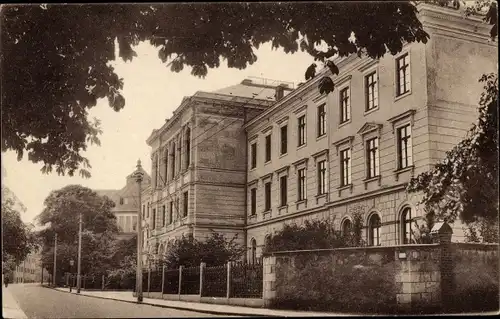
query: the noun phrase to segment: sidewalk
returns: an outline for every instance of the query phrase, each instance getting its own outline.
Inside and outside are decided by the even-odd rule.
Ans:
[[[255,308],[236,306],[222,305],[203,303],[192,302],[176,301],[148,298],[143,298],[143,304],[167,308],[179,309],[180,310],[187,310],[206,313],[222,315],[251,316],[293,317],[320,317],[343,316],[350,316],[350,314],[326,313],[315,312],[297,311],[278,310],[262,308]],[[82,290],[80,294],[84,296],[128,302],[132,303],[136,303],[137,301],[132,292],[114,291],[84,291]],[[69,288],[56,288],[57,290],[69,293]],[[71,293],[77,293],[74,289]]]
[[[19,306],[19,305],[9,290],[9,288],[4,288],[6,287],[2,286],[2,318],[17,319],[19,318],[22,319],[28,318],[27,317],[24,312]]]

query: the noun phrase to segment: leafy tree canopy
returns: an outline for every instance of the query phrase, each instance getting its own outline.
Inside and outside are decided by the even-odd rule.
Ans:
[[[98,99],[106,98],[113,109],[118,111],[126,105],[122,95],[123,83],[109,63],[115,59],[115,43],[118,43],[119,57],[128,62],[136,55],[132,47],[143,41],[147,41],[157,48],[159,58],[176,73],[188,66],[194,76],[204,77],[210,68],[218,68],[223,60],[231,68],[243,69],[257,61],[254,50],[264,43],[271,42],[273,48],[282,48],[287,54],[302,50],[328,66],[333,73],[338,73],[337,67],[329,59],[335,56],[346,56],[353,53],[364,54],[374,58],[380,57],[387,52],[394,54],[401,50],[404,42],[426,41],[428,37],[417,18],[415,4],[409,1],[394,2],[325,2],[321,3],[251,2],[208,4],[176,4],[132,5],[128,4],[98,5],[14,5],[2,6],[1,64],[7,67],[1,77],[2,91],[2,151],[11,150],[16,151],[20,160],[26,152],[30,161],[43,164],[42,172],[49,173],[55,168],[57,173],[73,175],[77,171],[83,176],[89,177],[90,162],[81,155],[89,143],[99,144],[99,121],[87,120],[88,110],[96,105]],[[331,80],[323,79],[321,88],[326,94],[333,89]],[[325,50],[317,49],[321,43]],[[309,71],[308,78],[315,73]]]
[[[480,80],[485,86],[479,102],[479,122],[471,128],[466,138],[452,149],[446,153],[445,159],[436,164],[432,170],[423,173],[411,180],[407,188],[408,192],[423,192],[423,198],[421,202],[427,215],[452,222],[458,218],[467,223],[484,223],[492,225],[498,224],[498,212],[499,208],[498,193],[498,133],[497,129],[498,117],[498,76],[492,73],[483,76]]]
[[[8,264],[8,268],[13,270],[20,263],[25,259],[30,252],[37,248],[37,243],[31,229],[22,221],[20,213],[17,209],[15,200],[9,195],[10,191],[6,187],[2,186],[2,207],[1,211],[2,217],[2,261]]]
[[[70,185],[61,189],[51,192],[44,202],[45,207],[41,214],[37,216],[38,223],[46,228],[37,233],[43,244],[42,259],[47,268],[51,269],[53,262],[54,235],[58,234],[58,250],[57,254],[58,264],[58,271],[68,271],[69,261],[77,259],[77,248],[79,221],[79,215],[82,214],[82,268],[82,272],[93,272],[111,267],[113,263],[113,252],[115,238],[118,231],[115,215],[110,211],[114,204],[109,198],[100,196],[90,189],[79,185]]]
[[[201,262],[205,262],[207,266],[217,266],[222,265],[230,261],[235,261],[240,259],[245,252],[245,248],[240,246],[236,241],[237,237],[236,235],[230,239],[219,233],[213,232],[210,237],[203,241],[199,241],[190,236],[181,238],[175,241],[173,245],[168,248],[167,252],[160,262],[168,269],[172,269],[177,268],[182,265],[186,267],[192,267],[199,266]]]

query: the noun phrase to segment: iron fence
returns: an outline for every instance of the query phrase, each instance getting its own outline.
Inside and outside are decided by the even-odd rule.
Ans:
[[[165,270],[164,282],[163,293],[166,294],[178,294],[179,292],[179,269],[174,269],[170,270]]]
[[[182,271],[181,290],[181,294],[199,294],[200,282],[200,267],[198,266],[199,267],[194,267],[184,268]]]
[[[208,267],[204,268],[203,275],[203,283],[202,296],[213,297],[227,297],[227,264],[222,266]]]
[[[261,260],[257,260],[257,262],[253,263],[238,262],[233,264],[231,270],[231,286],[230,297],[241,298],[262,298],[263,288],[263,266]]]
[[[152,292],[162,292],[162,278],[163,274],[161,269],[159,270],[151,270],[150,275],[150,287],[149,291]]]

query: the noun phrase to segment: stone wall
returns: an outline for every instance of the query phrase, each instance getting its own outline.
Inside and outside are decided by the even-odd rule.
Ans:
[[[271,253],[264,257],[264,289],[263,296],[266,307],[291,308],[307,310],[380,313],[408,311],[413,313],[423,311],[436,312],[454,309],[458,311],[487,311],[498,302],[498,245],[450,243],[444,241],[440,243],[425,245],[409,245],[382,247],[345,248],[335,249],[282,252]],[[488,294],[484,303],[473,298],[474,293]]]

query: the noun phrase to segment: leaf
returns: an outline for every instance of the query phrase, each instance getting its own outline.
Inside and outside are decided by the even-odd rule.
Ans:
[[[329,69],[330,70],[332,74],[337,75],[338,75],[339,71],[338,67],[337,67],[333,61],[329,60],[326,64]]]
[[[332,79],[328,76],[326,76],[322,78],[318,84],[318,87],[320,94],[324,94],[328,95],[329,93],[333,92],[334,88],[334,84]]]
[[[305,73],[305,79],[308,80],[314,78],[316,73],[316,67],[317,67],[315,63],[312,63],[307,69]]]

